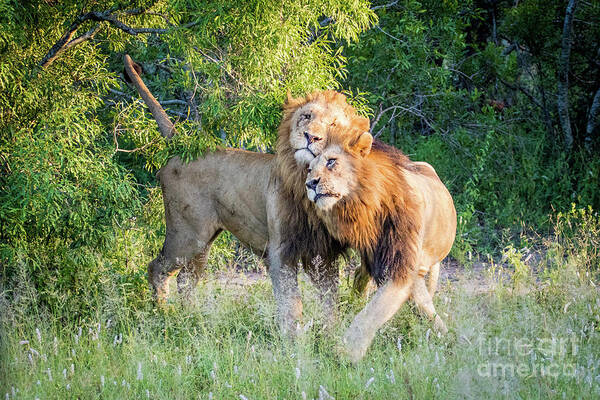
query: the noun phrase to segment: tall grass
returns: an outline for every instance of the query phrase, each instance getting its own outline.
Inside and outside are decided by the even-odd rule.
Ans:
[[[523,279],[526,260],[516,249],[510,249],[505,263],[488,265],[484,274],[478,275],[473,271],[462,273],[456,281],[445,283],[435,299],[437,310],[447,322],[451,333],[439,338],[428,321],[421,317],[412,304],[404,306],[395,318],[379,332],[365,359],[353,366],[338,356],[337,347],[341,333],[365,302],[351,297],[347,284],[341,286],[340,318],[333,328],[325,328],[317,297],[310,284],[301,282],[306,308],[300,334],[294,342],[280,336],[275,321],[275,307],[268,278],[246,286],[228,284],[209,275],[198,288],[197,305],[185,306],[175,298],[166,309],[156,310],[148,299],[147,306],[108,313],[98,312],[94,319],[76,320],[52,311],[41,311],[38,315],[20,313],[14,298],[2,297],[0,353],[0,395],[6,399],[25,398],[36,399],[98,398],[107,399],[140,398],[163,399],[258,399],[521,398],[598,398],[600,394],[600,301],[589,266],[569,246],[569,252],[550,251],[532,267],[538,273],[530,279]],[[127,304],[126,300],[115,298],[114,304]],[[127,295],[115,291],[114,297]]]

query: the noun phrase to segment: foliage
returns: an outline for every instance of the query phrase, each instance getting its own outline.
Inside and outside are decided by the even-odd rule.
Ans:
[[[164,232],[162,197],[153,174],[173,155],[189,161],[219,146],[234,146],[256,151],[272,151],[282,102],[288,91],[297,96],[322,87],[343,90],[360,112],[372,118],[373,134],[407,152],[413,159],[431,162],[453,195],[459,216],[458,237],[451,255],[462,263],[472,262],[480,254],[499,255],[531,230],[551,230],[548,215],[569,210],[571,202],[600,208],[600,161],[592,156],[599,146],[597,132],[586,133],[592,99],[600,81],[598,4],[583,2],[576,11],[569,92],[575,142],[572,152],[564,148],[555,103],[557,66],[566,1],[548,3],[540,1],[374,1],[244,1],[154,0],[81,2],[40,0],[21,2],[0,0],[0,282],[19,299],[19,282],[26,280],[36,291],[37,300],[24,308],[62,308],[65,314],[87,315],[115,292],[125,292],[128,305],[139,305],[148,293],[144,277],[145,264],[158,252]],[[161,138],[146,108],[122,77],[122,54],[129,53],[144,69],[143,78],[176,123],[179,134],[169,143]],[[246,254],[229,234],[216,242],[209,262],[213,269],[235,266],[253,270],[257,260]],[[74,28],[72,38],[85,38],[41,66],[61,37]],[[562,240],[578,240],[576,231],[561,231]]]
[[[600,215],[590,207],[584,208],[577,208],[574,203],[568,212],[559,212],[553,219],[554,230],[559,245],[551,246],[558,260],[567,260],[578,268],[588,276],[592,272],[596,277],[600,270]]]

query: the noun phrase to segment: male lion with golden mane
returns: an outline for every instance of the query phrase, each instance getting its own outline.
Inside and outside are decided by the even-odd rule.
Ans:
[[[168,296],[168,279],[177,273],[178,290],[186,297],[190,296],[198,281],[205,264],[211,244],[221,231],[228,230],[258,255],[266,256],[278,310],[279,321],[283,331],[292,332],[294,322],[301,317],[302,307],[297,279],[298,261],[302,261],[304,269],[319,289],[323,298],[324,311],[331,316],[336,303],[338,271],[334,261],[345,248],[328,233],[324,225],[316,216],[314,208],[306,199],[304,186],[308,162],[318,155],[326,142],[328,129],[332,126],[346,127],[353,125],[368,129],[368,119],[361,117],[347,104],[344,96],[331,90],[312,94],[304,98],[294,99],[289,96],[284,108],[283,120],[279,129],[280,141],[292,142],[295,149],[272,155],[233,149],[217,150],[186,164],[178,157],[172,158],[158,173],[164,200],[166,223],[166,237],[160,254],[148,266],[148,278],[160,303]],[[135,70],[130,57],[125,55],[125,66],[127,74],[151,111],[163,136],[170,139],[175,133],[173,125],[160,105],[148,90]],[[301,156],[302,151],[313,157]]]
[[[315,204],[318,215],[332,235],[342,243],[360,251],[365,267],[378,286],[378,290],[368,304],[354,319],[343,338],[343,350],[352,361],[359,361],[364,355],[378,329],[393,316],[403,303],[411,296],[419,308],[433,320],[435,328],[444,333],[448,331],[445,325],[436,312],[431,298],[436,288],[439,264],[450,252],[456,233],[456,214],[451,195],[430,165],[423,162],[413,162],[400,151],[377,140],[363,130],[354,130],[350,133],[333,126],[328,135],[328,144],[310,164],[306,183],[308,198]],[[432,272],[428,292],[423,277],[430,269]]]

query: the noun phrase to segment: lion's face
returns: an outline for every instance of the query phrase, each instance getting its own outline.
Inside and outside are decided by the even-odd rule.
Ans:
[[[338,145],[328,146],[318,157],[317,157],[310,163],[306,183],[308,198],[315,203],[316,207],[324,211],[328,211],[340,200],[352,193],[357,184],[355,166],[352,157]]]
[[[294,151],[294,157],[298,165],[303,167],[308,165],[314,158],[321,154],[327,141],[327,129],[333,125],[348,125],[348,119],[344,112],[334,105],[326,105],[319,101],[314,101],[306,104],[296,110],[292,117],[289,139],[290,145]]]
[[[322,211],[329,211],[343,198],[353,193],[358,185],[358,171],[361,167],[362,163],[369,154],[374,139],[368,132],[364,132],[360,129],[348,129],[338,126],[329,130],[329,139],[328,144],[318,156],[309,164],[306,185],[308,198]]]

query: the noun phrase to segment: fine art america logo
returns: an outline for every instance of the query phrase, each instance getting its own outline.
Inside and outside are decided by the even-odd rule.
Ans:
[[[577,339],[574,335],[569,337],[551,338],[479,338],[477,343],[479,354],[483,358],[487,360],[477,365],[477,374],[482,377],[509,378],[517,376],[522,378],[535,376],[560,377],[575,377],[577,370],[576,364],[572,362],[577,352]]]

